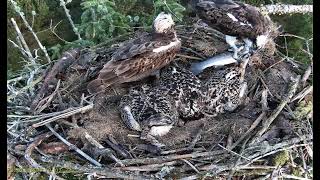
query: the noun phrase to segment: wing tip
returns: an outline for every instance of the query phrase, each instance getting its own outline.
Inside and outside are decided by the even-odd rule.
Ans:
[[[106,89],[104,88],[106,88],[101,79],[98,78],[98,79],[93,80],[90,82],[89,83],[87,86],[87,91],[91,94],[97,93],[102,91]]]

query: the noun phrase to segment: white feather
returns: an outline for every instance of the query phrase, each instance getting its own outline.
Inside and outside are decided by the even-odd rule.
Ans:
[[[229,13],[226,14],[235,22],[239,21],[238,20],[237,18],[234,18],[236,17]]]
[[[149,132],[152,136],[162,136],[168,133],[173,126],[174,125],[168,125],[164,126],[155,126],[151,127],[151,128]]]
[[[259,35],[256,39],[256,43],[259,48],[261,48],[267,43],[268,37],[267,35]]]

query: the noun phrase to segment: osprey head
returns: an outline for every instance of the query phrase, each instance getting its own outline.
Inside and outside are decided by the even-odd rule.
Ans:
[[[174,24],[174,22],[171,15],[170,14],[166,14],[163,12],[161,12],[155,19],[153,23],[153,29],[154,29],[156,33],[165,33],[169,31],[173,28]]]

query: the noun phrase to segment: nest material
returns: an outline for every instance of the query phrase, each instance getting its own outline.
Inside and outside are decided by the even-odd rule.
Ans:
[[[107,159],[101,162],[115,168],[106,169],[93,168],[66,161],[61,158],[57,161],[49,159],[50,163],[60,167],[75,168],[82,172],[94,172],[109,178],[120,178],[147,179],[166,176],[177,177],[194,176],[197,171],[201,173],[209,171],[216,174],[231,170],[235,163],[245,164],[249,161],[238,158],[242,148],[233,148],[237,153],[231,153],[221,147],[231,147],[234,143],[246,141],[255,133],[251,129],[257,129],[257,121],[266,120],[266,116],[271,116],[275,108],[270,105],[268,112],[261,109],[261,91],[267,87],[271,94],[276,95],[275,99],[269,96],[268,101],[273,101],[277,98],[285,97],[289,89],[290,78],[296,76],[285,62],[281,62],[273,56],[275,47],[271,44],[266,50],[254,55],[252,63],[247,69],[245,78],[248,82],[249,92],[248,102],[243,107],[239,107],[235,112],[214,117],[209,117],[186,122],[181,126],[175,127],[166,135],[158,140],[167,145],[162,155],[158,156],[136,149],[140,145],[146,143],[138,138],[138,132],[129,130],[121,121],[117,107],[118,97],[127,93],[128,87],[137,86],[147,83],[148,79],[138,82],[127,83],[120,86],[110,88],[103,94],[98,95],[95,99],[95,105],[91,111],[67,117],[63,120],[56,121],[64,130],[58,132],[62,134],[79,147],[88,143],[98,146],[102,145],[109,148],[109,144],[104,143],[111,137],[129,152],[130,156],[125,155],[114,157],[109,154]],[[60,72],[61,77],[55,76],[56,80],[60,77],[61,84],[57,91],[53,92],[55,98],[46,100],[48,105],[41,113],[51,113],[64,110],[72,106],[76,107],[93,100],[87,97],[86,85],[97,73],[108,60],[114,50],[109,44],[101,48],[82,50],[79,58],[65,72]],[[177,56],[176,61],[187,67],[190,62],[200,58],[222,53],[228,49],[227,44],[211,34],[215,33],[205,29],[195,29],[191,27],[178,27],[178,33],[183,41],[182,56]],[[282,115],[275,119],[276,123],[271,125],[270,129],[263,138],[273,144],[262,144],[254,146],[247,145],[242,151],[247,159],[252,160],[267,153],[302,142],[301,138],[296,138],[293,134],[289,124],[291,124],[287,116]],[[47,136],[32,135],[37,139],[25,150],[29,152],[44,140],[48,140]],[[208,68],[204,74],[209,77],[214,68]],[[34,123],[25,123],[21,129],[28,129]],[[266,70],[263,77],[259,73],[259,68]],[[90,135],[94,140],[89,143],[86,133]],[[42,95],[46,97],[51,96],[52,90]],[[310,136],[305,136],[304,143],[310,141]],[[54,152],[54,148],[49,149],[43,152]],[[131,171],[146,172],[138,175]],[[42,132],[43,128],[39,127],[35,132]],[[122,164],[127,167],[116,167],[116,164]],[[270,168],[266,172],[270,173],[276,169]],[[14,146],[22,142],[15,142],[9,146]],[[71,155],[74,159],[80,160],[77,156]],[[43,171],[50,175],[51,171]],[[292,139],[286,141],[283,137]],[[38,157],[37,161],[44,161]],[[280,104],[277,99],[276,104]],[[277,143],[282,144],[277,147]],[[238,171],[242,173],[247,171]],[[12,138],[9,142],[13,142]]]

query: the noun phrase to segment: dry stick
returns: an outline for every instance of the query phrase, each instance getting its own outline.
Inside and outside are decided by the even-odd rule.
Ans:
[[[257,138],[252,141],[252,143],[258,142],[257,141],[267,130],[271,124],[279,114],[285,106],[288,104],[295,93],[298,86],[299,82],[301,76],[299,75],[295,78],[294,78],[291,84],[288,92],[286,97],[283,99],[275,110],[276,111],[273,111],[269,118],[262,122],[262,126],[263,126],[261,130],[260,129],[256,135]]]
[[[71,25],[74,32],[78,37],[78,40],[81,40],[82,39],[79,33],[77,28],[76,28],[71,16],[69,13],[70,11],[66,8],[66,4],[64,0],[60,0],[60,6],[62,6],[69,21],[70,25]]]
[[[41,135],[37,137],[37,139],[32,142],[27,148],[25,152],[24,158],[27,160],[30,165],[38,170],[39,170],[46,173],[51,176],[52,176],[57,179],[64,179],[62,178],[61,178],[55,174],[49,171],[45,168],[37,163],[33,158],[31,158],[32,151],[39,145],[43,142],[42,141],[46,139],[52,135],[53,134],[49,132]]]
[[[239,143],[253,131],[258,125],[261,121],[266,115],[266,113],[264,110],[259,116],[253,123],[249,129],[245,132],[246,133],[242,135],[230,148],[230,150],[234,149],[238,144],[239,146]]]
[[[205,125],[203,122],[198,129],[196,134],[194,138],[190,144],[187,148],[192,149],[193,149],[197,142],[200,140],[201,134],[203,131],[203,129]]]
[[[278,15],[285,14],[302,13],[312,13],[313,11],[313,5],[300,5],[282,4],[277,4],[273,5],[267,5],[260,7],[260,10],[269,14],[280,14]]]
[[[192,163],[185,159],[180,159],[183,161],[191,167],[196,173],[200,173],[200,172]]]
[[[45,46],[42,45],[36,34],[33,30],[33,29],[29,24],[26,19],[24,13],[20,11],[20,8],[14,0],[10,0],[11,3],[13,4],[15,11],[19,14],[23,21],[25,25],[32,34],[37,42],[41,50],[43,51],[48,62],[49,64],[51,61],[51,60],[49,56],[45,47]]]
[[[93,145],[100,149],[102,149],[106,151],[108,157],[109,157],[117,163],[121,165],[119,166],[124,166],[122,162],[116,157],[113,155],[112,151],[108,148],[106,148],[97,141],[87,132],[85,132],[84,135],[87,140]]]
[[[82,156],[93,164],[100,167],[103,165],[101,164],[89,156],[81,150],[74,145],[69,142],[61,136],[48,124],[46,124],[46,127],[58,138],[64,143],[72,149],[74,150]]]
[[[264,153],[259,152],[248,157],[248,158],[252,160],[248,163],[239,167],[237,167],[237,170],[244,168],[246,168],[255,161],[264,157],[275,153],[284,150],[282,149],[290,149],[292,148],[302,146],[300,145],[296,145],[300,142],[306,140],[312,140],[312,136],[311,135],[307,135],[297,138],[293,138],[285,142],[279,143],[269,148],[268,147],[268,152],[262,152]],[[199,170],[212,171],[213,174],[216,175],[223,171],[229,170],[233,168],[234,167],[229,164],[220,164],[222,165],[216,164],[212,164],[210,165],[206,165],[198,168]],[[182,178],[180,179],[198,179],[199,177],[199,175],[193,175],[188,177]],[[242,164],[246,162],[242,162],[238,164]],[[290,146],[288,147],[286,148],[286,146]],[[306,144],[302,145],[305,146],[305,145]]]
[[[41,88],[38,92],[36,96],[31,104],[30,109],[33,110],[35,109],[39,102],[42,98],[45,93],[46,92],[47,92],[49,85],[58,73],[60,73],[64,71],[79,57],[80,53],[80,49],[78,48],[74,49],[72,49],[67,51],[63,53],[62,57],[57,61],[52,68],[45,78],[45,79]]]
[[[273,146],[268,148],[267,151],[268,152],[259,152],[254,154],[249,157],[251,160],[250,162],[245,165],[246,166],[248,166],[254,162],[262,158],[278,152],[281,151],[288,149],[290,149],[303,146],[307,146],[309,144],[297,144],[303,141],[310,141],[314,138],[313,137],[312,135],[306,135],[299,137],[295,138],[276,144]],[[286,146],[290,146],[286,148],[285,148]]]
[[[146,165],[138,166],[133,166],[121,167],[111,168],[115,170],[134,171],[142,171],[146,172],[153,171],[158,171],[162,169],[162,167],[167,166],[172,166],[178,164],[178,162],[176,161],[168,161],[170,162],[166,162],[157,164]]]
[[[152,179],[150,176],[142,175],[137,175],[130,173],[122,172],[124,171],[110,169],[106,167],[102,168],[98,167],[86,166],[87,165],[82,166],[78,164],[70,162],[71,161],[57,160],[50,157],[49,157],[47,158],[42,158],[41,160],[45,162],[49,162],[50,164],[54,164],[58,167],[60,167],[69,170],[74,170],[75,172],[90,173],[95,173],[100,175],[107,176],[104,178],[109,178],[118,179],[116,178],[125,179],[133,179],[137,180]]]
[[[34,128],[42,126],[57,120],[64,118],[66,118],[79,113],[84,113],[92,109],[93,109],[93,104],[92,104],[82,107],[77,108],[71,111],[67,112],[63,114],[58,115],[40,122],[38,123],[33,124],[32,127]]]
[[[312,67],[310,64],[302,77],[301,81],[302,85],[302,87],[305,87],[306,83],[306,82],[308,79],[312,72]]]
[[[192,56],[191,56],[180,54],[175,55],[178,57],[181,57],[189,59],[198,60],[202,60],[202,58],[200,58]]]
[[[219,155],[223,154],[226,152],[223,150],[216,150],[218,151],[202,152],[197,152],[188,154],[178,155],[162,156],[151,158],[132,159],[121,160],[124,165],[143,164],[157,164],[170,161],[181,159],[187,159],[192,158],[205,157]]]
[[[265,89],[262,91],[261,100],[262,110],[263,110],[261,114],[259,116],[253,123],[249,129],[228,149],[232,150],[233,149],[245,138],[256,128],[261,121],[266,115],[266,111],[268,110],[267,99],[267,94],[268,96],[267,89]]]
[[[108,139],[105,142],[115,151],[121,156],[126,159],[131,155],[127,153],[127,152],[120,148],[120,147],[117,141],[110,135],[108,135]]]
[[[290,102],[292,102],[298,99],[300,100],[297,102],[300,102],[305,96],[313,91],[313,86],[309,86],[307,87],[300,92],[295,96],[294,96]]]
[[[60,81],[61,83],[60,79],[59,79],[55,89],[54,92],[45,98],[44,98],[39,102],[35,108],[36,110],[36,114],[38,114],[43,111],[43,110],[49,106],[52,101],[52,99],[53,101],[55,96],[58,92],[58,90],[60,86]]]
[[[11,18],[11,21],[19,38],[23,46],[23,50],[25,50],[20,52],[25,53],[26,53],[28,57],[32,64],[35,64],[35,60],[25,40],[15,20],[13,19],[15,18]],[[20,48],[22,48],[21,46]]]
[[[12,43],[14,47],[18,48],[22,54],[24,56],[29,59],[29,56],[26,50],[24,49],[23,48],[21,43],[20,42],[18,46],[14,41],[13,41],[9,39],[7,40]],[[35,63],[33,62],[32,62],[34,59],[34,58],[32,57],[30,58],[31,63]],[[18,36],[17,38],[19,38]],[[32,60],[31,62],[31,58]]]

